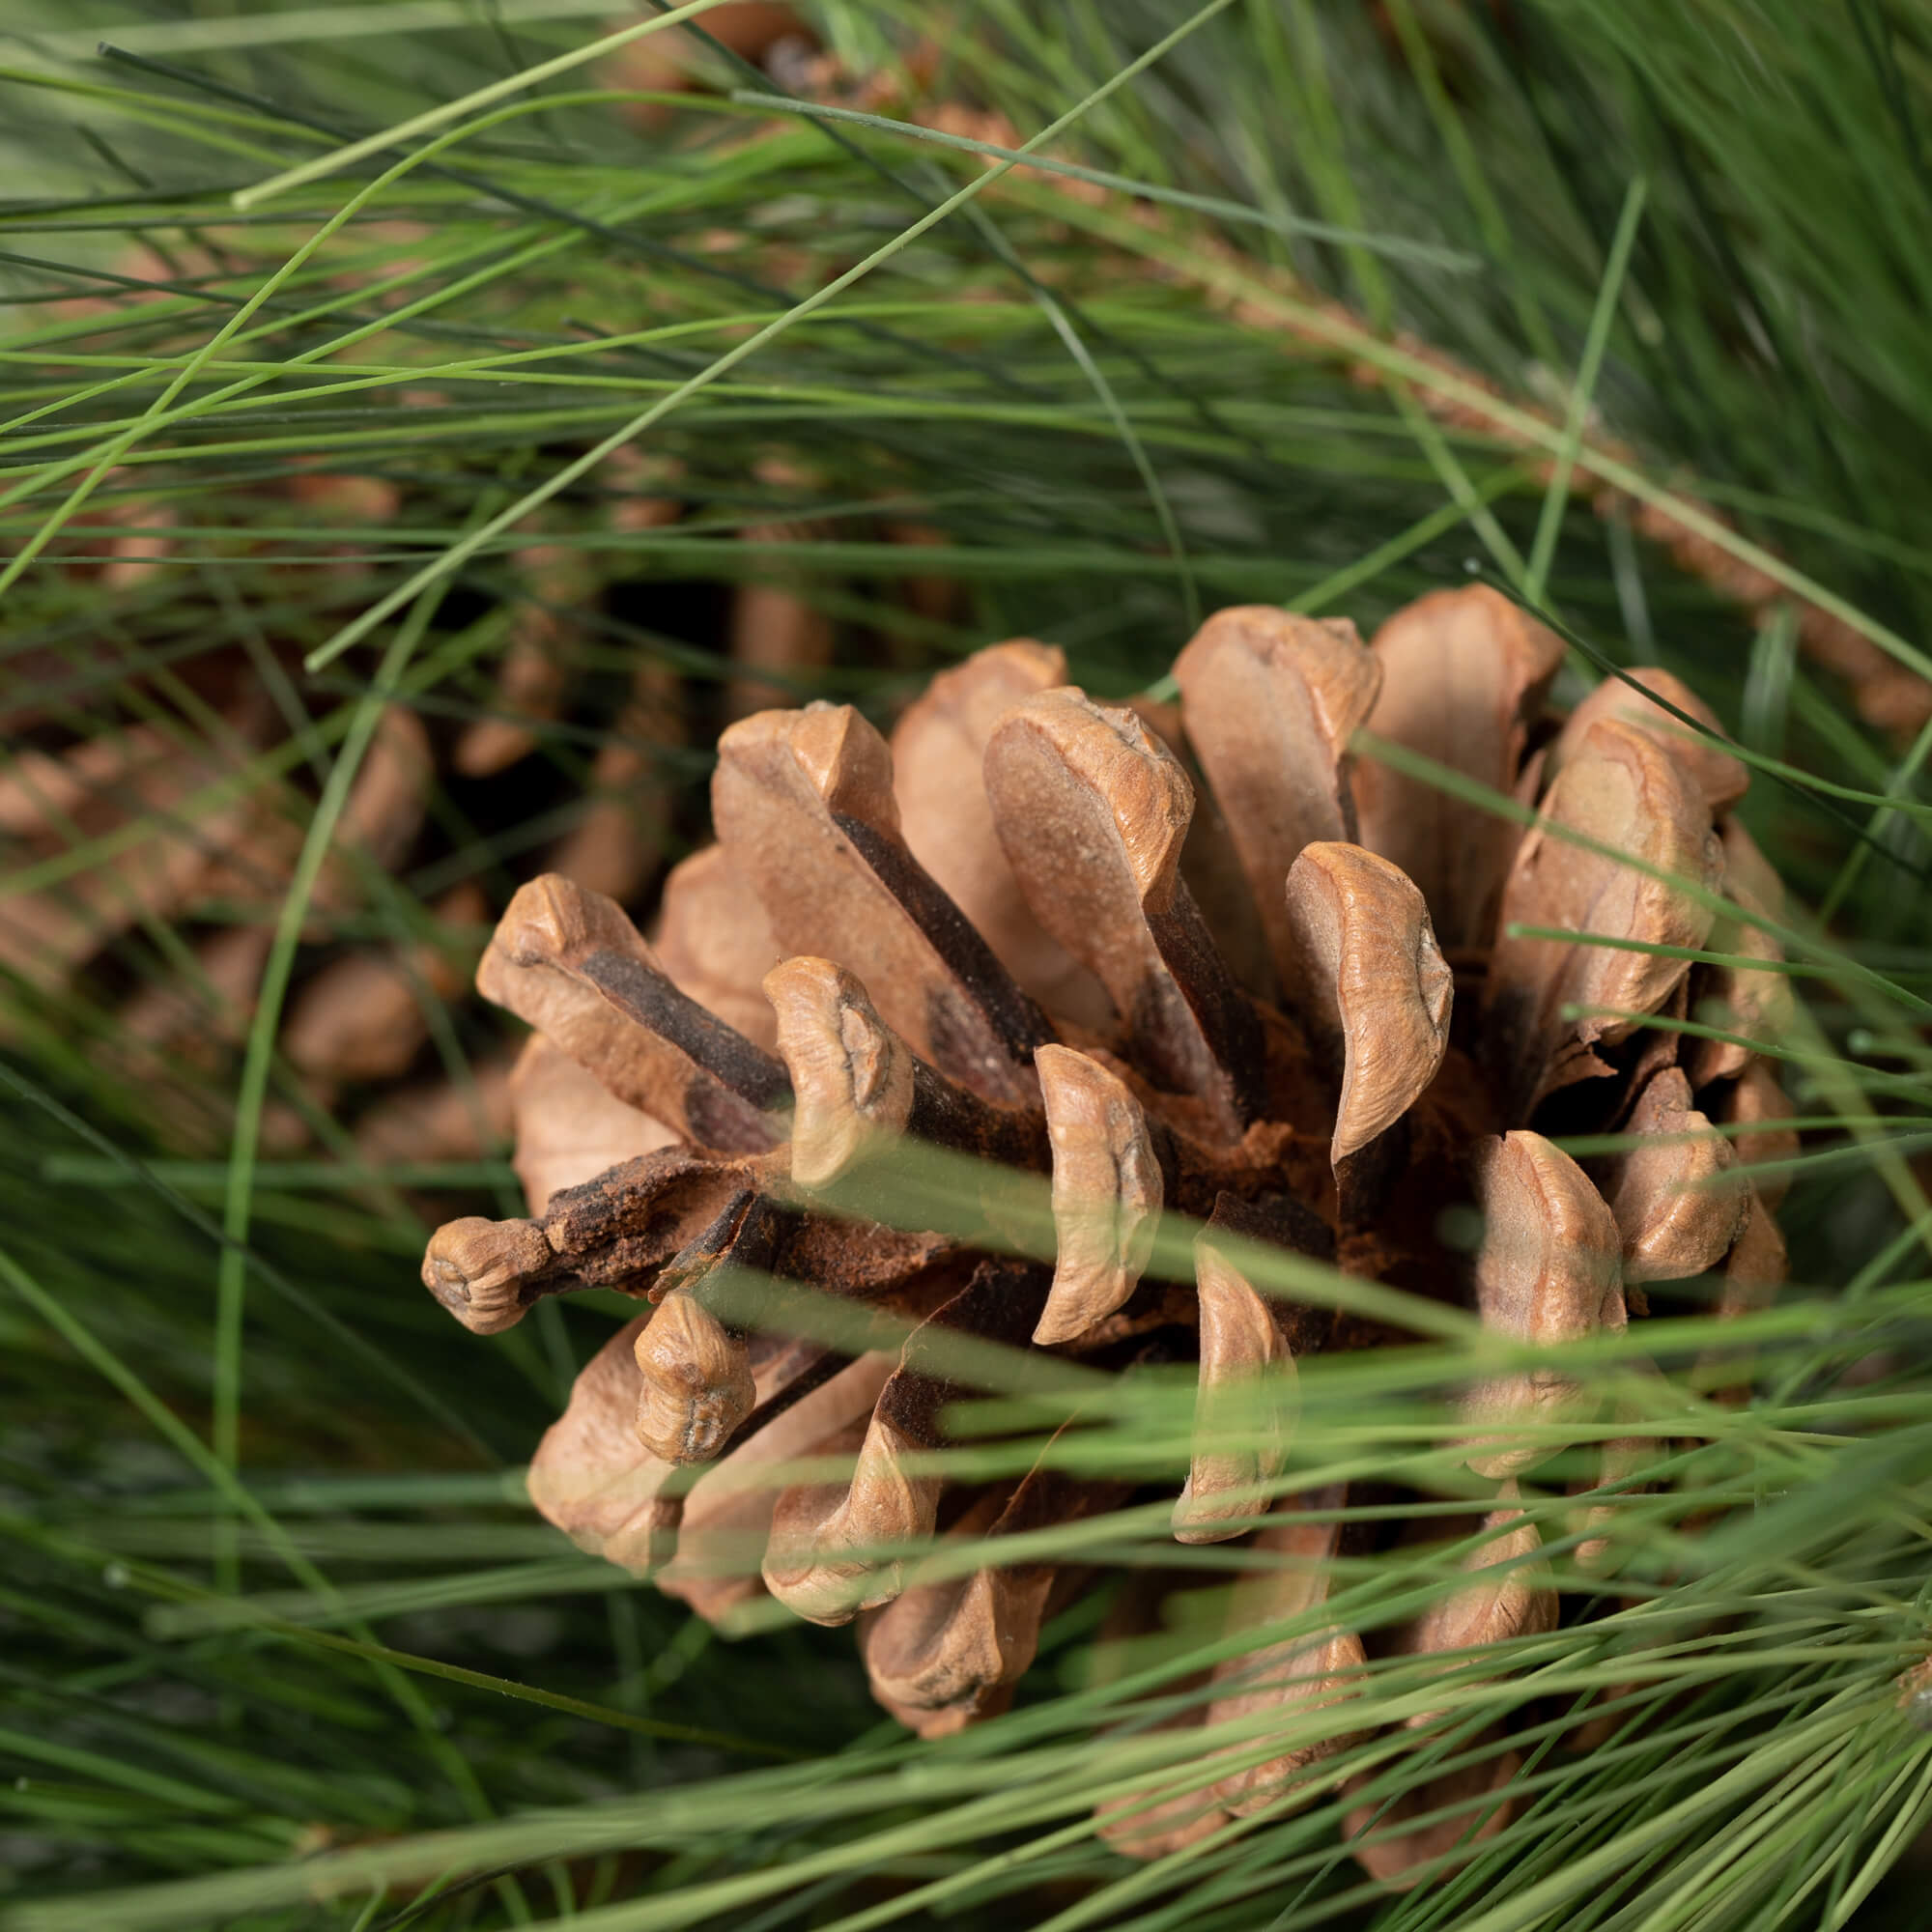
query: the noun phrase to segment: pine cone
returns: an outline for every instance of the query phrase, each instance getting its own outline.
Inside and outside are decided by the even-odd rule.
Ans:
[[[678,472],[620,451],[598,469],[589,503],[554,513],[508,561],[501,655],[469,718],[445,697],[388,706],[365,753],[312,900],[279,1043],[313,1102],[351,1125],[365,1159],[421,1163],[473,1157],[509,1128],[511,1084],[543,1078],[486,1060],[465,1085],[420,1074],[436,1005],[466,990],[494,908],[478,876],[462,877],[430,906],[431,930],[411,944],[361,943],[374,874],[418,867],[529,869],[532,859],[621,902],[634,898],[656,874],[676,797],[664,754],[681,746],[692,686],[662,655],[640,660],[611,735],[596,751],[568,826],[538,853],[496,850],[496,834],[527,818],[546,779],[534,753],[583,695],[599,610],[626,553],[534,539],[635,534],[679,519]],[[4,717],[19,747],[0,780],[0,849],[23,870],[56,867],[71,847],[101,839],[108,856],[0,908],[0,1040],[16,1031],[7,980],[19,981],[23,1007],[74,994],[116,1000],[111,1052],[153,1103],[153,1118],[176,1148],[225,1145],[231,1124],[206,1071],[244,1037],[281,899],[301,845],[305,761],[290,757],[289,724],[256,657],[229,644],[170,667],[170,682],[122,680],[95,712],[63,702],[64,673],[22,681]],[[752,577],[731,591],[712,644],[733,667],[726,715],[771,700],[774,688],[822,669],[832,647],[829,624],[792,585]],[[273,482],[272,493],[320,525],[379,525],[398,515],[399,491],[377,478],[301,470]],[[124,514],[78,569],[125,600],[179,541],[149,537]],[[139,988],[125,999],[130,934],[165,923],[185,942],[170,959],[135,955]],[[272,1145],[286,1151],[307,1138],[296,1110],[275,1104],[267,1122]],[[369,566],[351,550],[327,564],[331,583],[359,583]],[[272,639],[279,674],[295,678],[296,642]],[[783,537],[792,526],[748,525],[748,542]],[[776,494],[798,479],[773,465],[762,475]],[[455,787],[455,815],[436,807]]]
[[[1257,1292],[1255,1242],[1469,1307],[1513,1339],[1551,1343],[1623,1325],[1643,1283],[1720,1271],[1726,1309],[1767,1293],[1782,1265],[1771,1184],[1745,1167],[1788,1151],[1776,1075],[1743,1046],[1644,1023],[1723,1004],[1739,1036],[1776,1029],[1787,982],[1777,974],[1507,933],[1528,925],[1690,950],[1711,942],[1718,899],[1776,910],[1777,882],[1730,813],[1746,771],[1671,714],[1711,717],[1667,672],[1633,673],[1663,705],[1611,681],[1562,722],[1544,710],[1562,646],[1506,601],[1480,587],[1432,595],[1398,613],[1365,648],[1351,624],[1242,608],[1213,616],[1177,663],[1181,708],[1102,706],[1065,684],[1062,654],[1028,640],[995,645],[936,679],[886,741],[850,707],[760,712],[724,732],[712,792],[718,842],[672,872],[655,951],[613,904],[554,875],[524,887],[495,935],[478,984],[536,1029],[519,1130],[536,1220],[453,1222],[431,1241],[424,1283],[471,1330],[497,1333],[545,1294],[602,1286],[655,1302],[598,1353],[530,1465],[532,1499],[574,1538],[716,1616],[762,1590],[822,1624],[853,1619],[880,1702],[929,1736],[1002,1708],[1048,1616],[1082,1580],[1038,1558],[947,1579],[916,1567],[929,1538],[998,1538],[1117,1508],[1128,1488],[1040,1463],[1016,1484],[949,1486],[907,1458],[942,1445],[964,1336],[1128,1373],[1145,1361],[1198,1361],[1197,1449],[1172,1516],[1184,1545],[1242,1536],[1299,1560],[1235,1592],[1237,1622],[1267,1622],[1318,1604],[1345,1537],[1328,1496],[1278,1500],[1287,1426],[1216,1430],[1226,1400],[1291,1391],[1297,1358],[1400,1338],[1374,1323]],[[1470,1390],[1466,1465],[1495,1497],[1468,1585],[1394,1634],[1393,1648],[1420,1655],[1550,1627],[1557,1607],[1514,1484],[1562,1444],[1549,1423],[1595,1415],[1588,1390],[1548,1369]],[[1122,1849],[1154,1854],[1277,1798],[1348,1742],[1362,1640],[1343,1631],[1227,1663],[1190,1721],[1335,1707],[1328,1741],[1217,1778],[1204,1798],[1104,1821]],[[1051,1265],[980,1252],[969,1234],[906,1234],[830,1211],[906,1139],[1048,1178],[1058,1255]],[[861,1305],[838,1347],[746,1328],[729,1291],[749,1271],[827,1290]],[[1532,829],[1441,791],[1406,753],[1540,807]],[[1456,1839],[1383,1824],[1358,1855],[1389,1879]],[[1148,1260],[1164,1210],[1197,1223],[1192,1282],[1151,1278]],[[1530,1123],[1624,1131],[1630,1151],[1584,1169]],[[773,1491],[769,1471],[802,1455],[843,1459],[850,1477]],[[1459,1204],[1484,1217],[1474,1256],[1443,1246],[1436,1232]],[[1724,920],[1718,950],[1773,960],[1761,931]],[[1403,1817],[1480,1793],[1435,1781]],[[1391,749],[1352,766],[1347,748],[1364,724]],[[1632,1444],[1608,1444],[1605,1481],[1629,1468]]]

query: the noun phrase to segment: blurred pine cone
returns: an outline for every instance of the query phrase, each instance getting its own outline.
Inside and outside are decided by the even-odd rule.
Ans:
[[[732,717],[822,671],[832,648],[831,628],[790,580],[753,573],[702,613],[722,677],[707,691],[665,654],[639,654],[627,694],[599,689],[600,613],[636,562],[621,541],[680,519],[679,473],[622,450],[598,469],[580,498],[547,509],[504,560],[500,605],[478,624],[497,650],[428,694],[389,704],[363,757],[311,899],[278,1041],[303,1103],[271,1102],[264,1129],[278,1151],[303,1146],[323,1113],[352,1132],[363,1159],[421,1163],[473,1159],[509,1132],[508,1057],[485,1054],[463,1082],[425,1068],[441,1004],[464,997],[495,913],[520,877],[551,867],[627,904],[654,884],[670,838],[688,715]],[[110,499],[59,568],[113,597],[119,619],[113,641],[25,655],[0,693],[11,755],[0,775],[0,847],[18,885],[0,911],[0,1041],[44,1027],[96,1044],[144,1108],[144,1122],[177,1151],[221,1148],[231,1136],[230,1098],[213,1074],[245,1037],[279,909],[302,845],[324,754],[302,745],[343,703],[341,685],[309,686],[298,662],[317,616],[367,593],[373,567],[359,550],[373,528],[408,521],[400,489],[384,477],[302,469],[255,487],[252,497],[343,537],[306,576],[264,560],[261,582],[291,584],[282,623],[265,619],[258,641],[180,651],[180,605],[158,595],[206,540],[194,525],[163,533],[139,497]],[[441,881],[430,903],[394,941],[371,935],[400,923],[381,877],[423,869]],[[795,533],[791,526],[746,524],[747,546]],[[797,479],[774,461],[759,477],[780,497]],[[595,749],[572,755],[591,718],[603,725]]]
[[[478,984],[537,1030],[522,1061],[517,1134],[533,1220],[452,1222],[431,1241],[424,1282],[473,1331],[507,1328],[541,1295],[595,1285],[654,1301],[592,1360],[530,1466],[532,1499],[574,1538],[716,1616],[762,1590],[816,1622],[854,1618],[880,1702],[927,1735],[1003,1708],[1048,1617],[1083,1580],[1040,1558],[943,1579],[907,1555],[930,1538],[998,1538],[1118,1508],[1129,1489],[1040,1463],[1017,1483],[948,1485],[906,1459],[942,1445],[964,1335],[1126,1372],[1147,1361],[1198,1361],[1197,1450],[1172,1517],[1182,1544],[1245,1536],[1294,1560],[1234,1593],[1236,1623],[1263,1624],[1319,1605],[1350,1538],[1332,1494],[1277,1500],[1296,1358],[1401,1338],[1372,1322],[1260,1293],[1249,1277],[1258,1242],[1464,1307],[1526,1343],[1580,1338],[1644,1310],[1640,1284],[1719,1272],[1726,1310],[1768,1293],[1782,1268],[1773,1182],[1746,1171],[1790,1146],[1776,1073],[1723,1035],[1776,1034],[1788,982],[1775,971],[1690,966],[1670,948],[1776,959],[1765,933],[1718,910],[1777,911],[1778,884],[1731,811],[1747,781],[1695,696],[1660,669],[1606,683],[1564,721],[1545,709],[1562,646],[1502,597],[1477,587],[1422,598],[1363,645],[1350,623],[1241,608],[1214,615],[1178,660],[1180,708],[1099,705],[1065,684],[1062,654],[1030,640],[994,645],[936,679],[886,740],[850,707],[760,712],[724,733],[712,793],[717,842],[669,875],[655,949],[611,902],[558,875],[525,886],[495,934]],[[1469,1391],[1465,1463],[1494,1501],[1467,1586],[1373,1645],[1416,1656],[1551,1627],[1558,1607],[1514,1487],[1596,1403],[1548,1369]],[[1343,1630],[1227,1662],[1189,1721],[1335,1707],[1329,1740],[1221,1776],[1193,1801],[1105,1822],[1122,1849],[1151,1855],[1277,1798],[1347,1743],[1364,1640]],[[817,1191],[882,1168],[902,1136],[1049,1178],[1058,1260],[1039,1265],[829,1212]],[[734,1269],[812,1285],[914,1327],[903,1347],[836,1349],[735,1326],[725,1303]],[[1359,1844],[1364,1862],[1388,1879],[1453,1843],[1468,1820]],[[1192,1282],[1143,1278],[1164,1209],[1198,1222]],[[1533,829],[1440,789],[1406,753],[1538,808]],[[1536,1128],[1626,1133],[1629,1151],[1580,1167]],[[844,1457],[850,1478],[775,1489],[773,1468],[802,1456]],[[1260,1391],[1277,1422],[1234,1435],[1214,1419]],[[1649,951],[1507,935],[1514,925],[1591,934]],[[1471,1207],[1482,1216],[1473,1254],[1442,1237]],[[1603,1447],[1604,1481],[1628,1475],[1630,1443]],[[1458,1800],[1435,1779],[1402,1816]],[[1365,724],[1387,761],[1348,754]],[[1716,1035],[1673,1028],[1694,1009]]]

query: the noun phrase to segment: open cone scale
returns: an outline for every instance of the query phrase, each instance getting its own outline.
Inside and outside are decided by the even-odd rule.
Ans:
[[[1771,1205],[1713,1121],[1750,1122],[1749,1157],[1776,1160],[1791,1144],[1772,1064],[1681,1036],[1667,1023],[1719,998],[1758,1023],[1776,1013],[1776,972],[1720,974],[1662,952],[1509,937],[1512,923],[1699,949],[1730,887],[1747,914],[1777,887],[1730,812],[1745,774],[1720,747],[1622,686],[1560,721],[1546,706],[1561,644],[1497,594],[1474,587],[1423,598],[1364,645],[1350,623],[1243,608],[1213,616],[1178,661],[1180,708],[1104,705],[1066,684],[1061,653],[1026,639],[989,647],[935,680],[887,739],[849,706],[758,713],[724,733],[712,796],[719,841],[671,873],[654,948],[610,901],[554,874],[522,889],[485,955],[481,989],[532,1024],[517,1123],[534,1219],[450,1223],[430,1243],[424,1283],[469,1327],[498,1332],[545,1294],[604,1286],[656,1304],[600,1350],[530,1465],[531,1496],[572,1537],[718,1616],[762,1591],[816,1622],[853,1620],[880,1701],[927,1735],[1003,1709],[1049,1614],[1087,1579],[1033,1554],[961,1575],[922,1553],[1110,1511],[1128,1490],[1040,1463],[1018,1481],[962,1486],[933,1475],[963,1337],[1132,1375],[1142,1363],[1198,1363],[1197,1449],[1172,1512],[1182,1544],[1244,1537],[1285,1562],[1233,1596],[1237,1626],[1316,1611],[1348,1541],[1327,1498],[1279,1498],[1298,1359],[1401,1339],[1374,1322],[1262,1293],[1243,1262],[1256,1242],[1475,1310],[1494,1330],[1532,1346],[1584,1338],[1644,1312],[1637,1283],[1717,1272],[1722,1312],[1768,1293],[1782,1264]],[[1224,1663],[1191,1721],[1282,1719],[1303,1742],[1259,1764],[1250,1748],[1193,1797],[1112,1811],[1102,1827],[1122,1849],[1152,1855],[1293,1793],[1320,1790],[1370,1653],[1426,1656],[1549,1628],[1557,1604],[1515,1488],[1598,1408],[1578,1379],[1543,1371],[1495,1377],[1465,1393],[1466,1468],[1493,1496],[1464,1586],[1395,1632],[1330,1631]],[[1049,1264],[840,1215],[823,1196],[880,1176],[908,1139],[1046,1179],[1057,1251]],[[1511,1760],[1505,1750],[1385,1818],[1364,1807],[1357,1856],[1391,1882],[1498,1809]],[[837,1347],[736,1326],[730,1287],[747,1272],[827,1291],[864,1311]],[[1538,810],[1529,828],[1350,752],[1360,726]],[[1147,1273],[1163,1213],[1198,1224],[1191,1282]],[[1532,1123],[1631,1134],[1630,1151],[1584,1170]],[[1483,1221],[1474,1254],[1443,1245],[1444,1210],[1474,1206]],[[1439,1804],[1465,1806],[1457,1833],[1400,1829]],[[775,1489],[769,1472],[802,1456],[829,1474]],[[1690,693],[1638,670],[1668,705],[1703,717]],[[1604,1446],[1605,1481],[1628,1472],[1629,1442]],[[1277,1418],[1234,1435],[1224,1414]]]

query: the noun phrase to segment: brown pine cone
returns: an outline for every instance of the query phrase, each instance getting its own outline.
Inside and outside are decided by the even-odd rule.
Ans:
[[[1344,1544],[1334,1495],[1279,1497],[1296,1359],[1401,1338],[1370,1322],[1257,1292],[1257,1242],[1468,1308],[1516,1340],[1553,1343],[1621,1326],[1637,1284],[1719,1272],[1725,1309],[1769,1292],[1783,1260],[1769,1196],[1743,1165],[1788,1151],[1776,1074],[1741,1046],[1644,1022],[1728,1008],[1743,1036],[1776,1027],[1786,980],[1671,955],[1507,935],[1527,925],[1690,950],[1712,942],[1719,892],[1747,912],[1776,899],[1777,882],[1733,818],[1745,768],[1624,683],[1605,684],[1565,722],[1545,713],[1560,642],[1490,590],[1429,595],[1362,644],[1350,623],[1239,608],[1213,616],[1178,660],[1180,709],[1101,706],[1066,685],[1060,652],[1026,640],[994,645],[936,679],[886,740],[849,706],[758,713],[724,733],[712,793],[718,842],[670,875],[655,951],[612,903],[553,875],[518,894],[479,971],[482,991],[533,1025],[518,1130],[536,1220],[452,1222],[432,1240],[422,1278],[458,1319],[484,1335],[514,1324],[538,1296],[596,1285],[654,1302],[600,1350],[530,1465],[532,1499],[571,1536],[716,1616],[761,1592],[824,1624],[853,1619],[880,1702],[928,1736],[1003,1708],[1047,1617],[1084,1580],[1040,1558],[957,1577],[917,1567],[923,1544],[1035,1531],[1120,1506],[1129,1488],[1039,1463],[1019,1482],[950,1485],[908,1457],[945,1445],[944,1408],[972,1385],[956,1348],[968,1336],[1126,1373],[1145,1361],[1198,1361],[1197,1447],[1172,1520],[1184,1545],[1242,1537],[1290,1560],[1236,1590],[1237,1626],[1315,1608]],[[1557,1605],[1515,1485],[1597,1406],[1578,1381],[1548,1370],[1499,1378],[1466,1394],[1466,1467],[1494,1496],[1467,1586],[1378,1642],[1379,1654],[1424,1655],[1551,1627]],[[1190,1799],[1102,1820],[1122,1849],[1153,1855],[1320,1778],[1319,1762],[1350,1742],[1364,1642],[1340,1630],[1224,1663],[1186,1722],[1335,1709],[1327,1740],[1219,1776]],[[1048,1179],[1057,1253],[1051,1265],[981,1252],[968,1232],[903,1234],[831,1210],[908,1139]],[[838,1346],[758,1331],[734,1294],[751,1270],[862,1304]],[[1395,1835],[1405,1819],[1506,1783],[1507,1754],[1476,1781],[1435,1779],[1356,1849],[1387,1879],[1451,1846],[1464,1826]],[[1402,752],[1539,807],[1533,829],[1438,790]],[[1531,1126],[1559,1117],[1567,1130],[1626,1132],[1630,1151],[1583,1168]],[[1196,1224],[1191,1282],[1148,1273],[1161,1214]],[[833,1479],[776,1489],[773,1468],[804,1455],[844,1462]],[[1234,1433],[1214,1420],[1261,1389],[1278,1424]],[[1724,919],[1716,950],[1773,959],[1761,931]],[[1664,671],[1634,678],[1693,720],[1710,714]],[[1459,1205],[1483,1217],[1473,1256],[1438,1236]],[[1628,1473],[1633,1444],[1603,1447],[1604,1481]],[[1391,750],[1350,766],[1361,725]],[[1712,1122],[1751,1125],[1741,1158]]]
[[[153,1117],[177,1148],[223,1145],[231,1125],[206,1070],[244,1038],[281,900],[302,843],[305,770],[257,659],[227,645],[195,656],[173,685],[126,682],[97,710],[39,696],[34,680],[19,680],[0,706],[19,742],[0,780],[0,850],[16,871],[61,874],[0,906],[0,1040],[12,1037],[40,1002],[76,995],[116,1000],[111,1049],[153,1102]],[[447,698],[388,706],[361,763],[310,907],[279,1044],[313,1103],[347,1123],[370,1162],[473,1159],[509,1128],[509,1065],[488,1061],[463,1085],[420,1073],[438,1003],[465,994],[494,909],[479,877],[463,877],[430,906],[431,929],[412,943],[360,943],[375,874],[440,860],[453,822],[437,809],[438,792],[464,785],[460,834],[478,871],[502,864],[490,850],[490,830],[527,810],[532,753],[583,693],[597,608],[623,552],[534,541],[510,556],[500,654],[476,717],[443,719]],[[541,851],[509,855],[518,871],[535,862],[625,902],[653,882],[676,794],[663,754],[681,747],[691,690],[677,668],[656,656],[639,662],[611,736],[598,748],[568,825]],[[716,646],[742,676],[797,677],[822,669],[830,639],[827,622],[790,586],[748,581],[734,588]],[[597,497],[576,521],[605,538],[657,528],[681,517],[677,472],[622,451],[596,472]],[[398,513],[397,490],[374,478],[303,470],[274,488],[318,524],[379,525]],[[73,565],[118,594],[159,567],[150,538],[116,526],[100,553]],[[306,1138],[296,1111],[275,1104],[267,1122],[271,1145],[286,1151]],[[174,960],[128,951],[141,927],[179,934]],[[329,560],[330,577],[355,582],[368,568],[352,551]],[[97,840],[106,855],[70,873],[65,855]],[[278,673],[296,682],[295,644],[272,641]],[[551,534],[582,536],[559,513]],[[126,993],[131,958],[145,982]],[[752,541],[783,526],[747,526]]]

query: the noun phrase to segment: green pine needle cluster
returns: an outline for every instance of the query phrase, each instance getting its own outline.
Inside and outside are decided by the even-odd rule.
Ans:
[[[606,35],[656,42],[588,0],[22,5],[0,49],[0,785],[44,787],[44,754],[147,734],[190,774],[177,794],[96,824],[54,800],[0,884],[0,1928],[151,1928],[965,1927],[1698,1932],[1916,1924],[1932,1806],[1932,1643],[1931,902],[1931,707],[1910,710],[1932,615],[1931,19],[1904,0],[1073,0],[816,4],[837,112],[799,99],[802,55],[757,68],[687,39],[696,91],[635,87]],[[319,1094],[283,1031],[310,978],[353,946],[474,956],[432,908],[465,886],[494,912],[599,802],[599,753],[628,745],[648,774],[652,875],[700,838],[733,589],[776,585],[817,613],[829,661],[779,676],[886,716],[932,671],[996,637],[1050,638],[1103,696],[1153,685],[1204,612],[1235,601],[1378,618],[1476,572],[1546,613],[1575,645],[1561,696],[1622,665],[1664,664],[1710,698],[1755,776],[1744,815],[1792,889],[1779,927],[1801,1010],[1776,1054],[1805,1136],[1783,1210],[1793,1285],[1713,1345],[1693,1289],[1564,1359],[1591,1378],[1657,1460],[1613,1506],[1610,1571],[1577,1564],[1579,1457],[1557,1457],[1524,1490],[1560,1591],[1592,1618],[1469,1658],[1450,1681],[1378,1663],[1364,1701],[1379,1724],[1438,1713],[1418,1749],[1375,1733],[1335,1762],[1368,1783],[1269,1810],[1146,1866],[1094,1835],[1094,1804],[1188,1788],[1203,1667],[1336,1614],[1226,1637],[1213,1609],[1257,1559],[1240,1544],[1179,1551],[1150,1503],[1056,1531],[1055,1552],[1109,1575],[1193,1565],[1200,1612],[1120,1659],[1094,1644],[1116,1579],[1054,1620],[1011,1713],[929,1745],[881,1719],[845,1634],[753,1614],[730,1635],[567,1545],[528,1509],[520,1465],[627,1302],[581,1296],[487,1344],[459,1332],[413,1280],[431,1228],[519,1201],[500,1132],[400,1161],[357,1135],[376,1084]],[[1424,1345],[1308,1364],[1287,1492],[1377,1474],[1466,1522],[1453,1393],[1514,1356],[1445,1310],[1317,1270],[1264,1285],[1397,1316]],[[1175,1487],[1195,1417],[1189,1378],[1048,1375],[988,1350],[953,1469],[1011,1474],[1053,1432],[1072,1467]],[[576,683],[507,775],[440,779],[403,869],[349,839],[357,781],[400,708],[439,741],[515,714],[499,668],[524,625],[570,625]],[[1522,1804],[1407,1894],[1371,1886],[1342,1848],[1342,1814],[1494,1754],[1507,1718]],[[423,969],[412,1092],[440,1083],[477,1113],[513,1027]],[[1339,1614],[1383,1625],[1441,1594],[1468,1540],[1343,1566]],[[165,855],[236,836],[277,857],[185,910],[144,895]],[[902,1224],[943,1229],[987,1183],[935,1155],[897,1174]],[[1906,709],[1807,649],[1823,612]],[[765,1288],[763,1316],[809,1333],[838,1313]],[[1644,535],[1646,512],[1702,534],[1702,569]],[[210,973],[224,942],[254,934],[246,998]],[[1015,1243],[1051,1251],[1037,1198],[1014,1179]],[[674,729],[641,729],[629,692],[643,667]],[[1259,1763],[1294,1738],[1252,1726],[1223,1741]],[[138,1037],[129,1016],[166,999],[182,1023]],[[680,505],[674,522],[622,514],[653,492]]]

